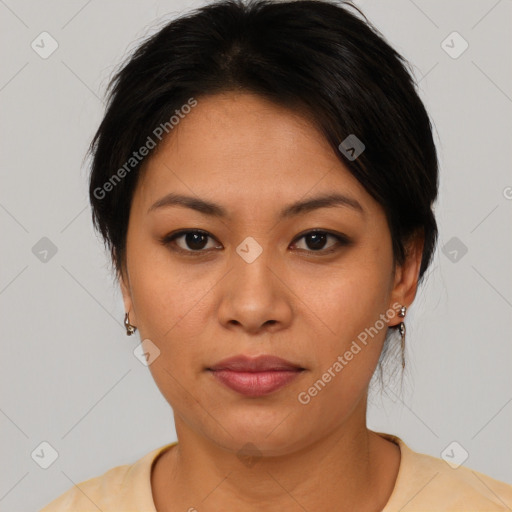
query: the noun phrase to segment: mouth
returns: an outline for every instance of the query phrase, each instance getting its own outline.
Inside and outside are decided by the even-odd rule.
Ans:
[[[250,358],[246,356],[238,356],[221,361],[207,369],[217,381],[234,391],[248,397],[258,397],[270,394],[282,388],[302,374],[306,369],[296,364],[277,357],[264,355],[254,358]]]

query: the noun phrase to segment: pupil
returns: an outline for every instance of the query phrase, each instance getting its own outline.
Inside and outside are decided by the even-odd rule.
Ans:
[[[324,246],[326,237],[327,235],[324,233],[314,233],[307,235],[306,238],[308,246],[314,249],[320,249]],[[312,243],[308,242],[312,241]]]
[[[206,235],[201,233],[190,233],[186,234],[186,241],[187,245],[192,249],[197,250],[203,249],[206,244]],[[203,240],[200,239],[202,238]]]

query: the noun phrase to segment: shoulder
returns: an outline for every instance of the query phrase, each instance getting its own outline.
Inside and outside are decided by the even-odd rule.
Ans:
[[[151,488],[151,467],[158,456],[169,447],[177,443],[171,443],[153,450],[142,457],[133,464],[121,465],[110,469],[101,475],[81,482],[74,485],[64,493],[41,509],[40,512],[96,512],[100,510],[104,512],[117,512],[121,510],[128,512],[134,511],[155,512]]]
[[[510,511],[512,507],[512,486],[464,466],[451,465],[442,459],[413,451],[399,438],[385,434],[380,434],[399,445],[401,452],[401,464],[394,490],[383,512],[394,512],[400,510],[404,512],[443,511],[479,512]]]

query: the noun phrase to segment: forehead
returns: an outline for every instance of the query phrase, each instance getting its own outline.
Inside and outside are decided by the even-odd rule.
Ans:
[[[198,105],[178,123],[146,162],[136,195],[139,203],[147,208],[166,193],[178,191],[201,197],[222,198],[224,203],[237,203],[239,207],[252,208],[264,200],[282,203],[288,203],[309,195],[336,191],[356,198],[361,203],[373,201],[360,183],[352,176],[320,132],[306,117],[254,95],[245,93],[227,93],[198,99]]]

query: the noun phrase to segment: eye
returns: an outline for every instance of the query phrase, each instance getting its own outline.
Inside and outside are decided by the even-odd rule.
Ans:
[[[339,247],[348,245],[351,243],[349,238],[345,235],[341,234],[337,234],[320,230],[312,230],[298,237],[294,243],[295,246],[298,240],[304,239],[306,245],[309,246],[302,250],[312,253],[331,253],[336,251]],[[325,244],[329,238],[334,239],[334,243],[325,248]]]
[[[208,246],[208,239],[216,240],[208,232],[200,230],[183,230],[164,236],[160,241],[165,246],[171,246],[171,249],[186,255],[194,256],[198,256],[207,252]],[[298,241],[303,239],[308,247],[298,249],[311,253],[329,254],[334,252],[341,247],[350,245],[351,241],[347,236],[340,233],[334,233],[322,230],[311,230],[297,237],[291,246],[296,246]],[[325,244],[330,237],[334,242],[325,249]]]
[[[186,230],[168,235],[161,239],[161,243],[166,246],[173,245],[173,249],[183,253],[188,253],[188,255],[194,255],[206,252],[208,252],[203,249],[207,248],[207,238],[213,238],[210,234],[205,231],[199,230]],[[177,243],[179,239],[181,243]]]

